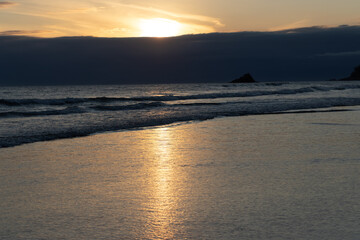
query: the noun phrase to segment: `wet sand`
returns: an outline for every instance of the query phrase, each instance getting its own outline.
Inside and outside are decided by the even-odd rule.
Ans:
[[[166,126],[149,129],[101,134],[86,137],[28,144],[11,148],[0,149],[0,239],[360,239],[360,109],[352,106],[352,111],[268,115],[220,118],[208,121]]]

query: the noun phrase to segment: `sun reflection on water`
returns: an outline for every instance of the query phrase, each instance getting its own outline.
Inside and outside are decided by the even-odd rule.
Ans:
[[[152,208],[151,221],[150,225],[151,227],[149,234],[153,235],[153,237],[164,239],[170,239],[174,237],[174,233],[171,225],[174,223],[176,211],[174,208],[176,207],[176,199],[174,189],[174,170],[173,168],[175,157],[173,152],[174,142],[171,129],[167,128],[160,128],[155,130],[155,134],[151,140],[153,148],[152,151],[154,159],[153,180],[153,187],[151,207]]]

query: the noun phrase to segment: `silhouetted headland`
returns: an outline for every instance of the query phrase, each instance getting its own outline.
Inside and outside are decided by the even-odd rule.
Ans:
[[[350,81],[356,80],[360,80],[360,65],[356,67],[355,66],[354,70],[349,77],[347,77],[339,80],[349,81],[352,80]]]
[[[243,76],[232,81],[230,82],[233,83],[254,83],[256,82],[253,77],[252,77],[250,73],[246,73],[248,74],[244,74]]]

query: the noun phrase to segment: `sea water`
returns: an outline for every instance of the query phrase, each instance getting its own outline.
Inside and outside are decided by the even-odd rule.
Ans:
[[[179,122],[210,119],[225,116],[235,116],[282,113],[294,110],[312,110],[340,106],[349,106],[360,105],[360,82],[326,82],[298,83],[283,83],[229,84],[203,84],[137,85],[93,86],[0,87],[0,147],[9,147],[27,143],[88,135],[101,132],[142,128]]]
[[[351,240],[360,239],[360,152],[359,148],[360,132],[360,108],[352,106],[336,108],[344,111],[304,111],[291,113],[219,118],[207,121],[198,121],[188,124],[175,124],[132,131],[115,132],[84,137],[41,142],[0,149],[0,239],[10,240],[47,239],[51,240],[72,239],[76,240],[99,239],[195,239],[215,240],[246,239],[306,239]]]
[[[33,87],[1,88],[0,169],[0,239],[8,240],[47,239],[217,239],[360,239],[360,153],[359,82],[323,82],[319,83],[261,83],[245,85],[219,84],[116,86]],[[105,134],[92,133],[111,131]],[[214,118],[209,121],[197,121]]]

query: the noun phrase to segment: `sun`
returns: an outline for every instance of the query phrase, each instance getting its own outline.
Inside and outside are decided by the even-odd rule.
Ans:
[[[140,24],[139,25],[141,32],[141,36],[144,37],[167,37],[179,35],[180,31],[181,25],[179,22],[172,20],[161,18],[154,18],[152,19],[144,19],[140,20]]]

